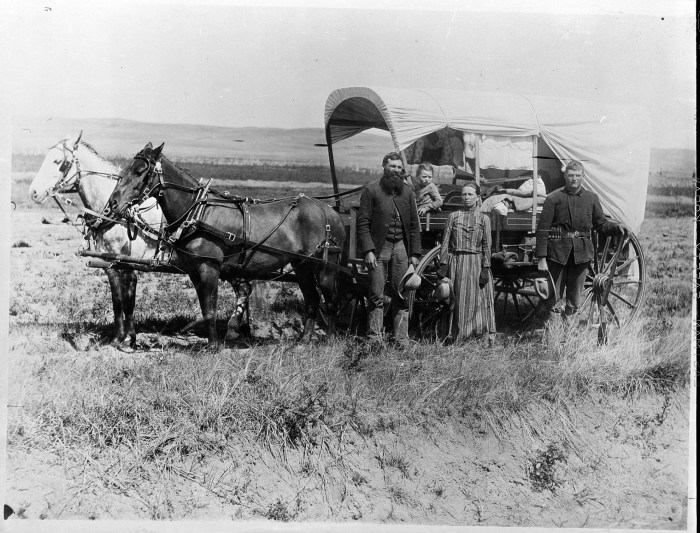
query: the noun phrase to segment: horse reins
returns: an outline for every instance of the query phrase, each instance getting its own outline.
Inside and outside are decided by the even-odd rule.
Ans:
[[[62,178],[57,182],[55,186],[49,189],[49,195],[53,191],[67,193],[72,193],[78,191],[83,172],[87,174],[99,175],[117,181],[119,180],[119,176],[115,174],[96,171],[82,170],[80,166],[80,161],[75,153],[79,146],[80,139],[82,131],[74,145],[72,151],[67,145],[65,141],[61,141],[60,145],[63,151],[63,159],[58,171],[62,173]],[[69,176],[69,172],[73,167],[77,168],[75,172]],[[70,153],[70,160],[68,156],[66,152]],[[58,144],[53,147],[60,146]],[[76,181],[72,181],[74,177]]]
[[[161,196],[164,190],[173,189],[196,195],[195,200],[178,219],[166,225],[159,237],[177,250],[194,255],[176,246],[177,242],[196,229],[202,230],[226,241],[242,240],[242,250],[234,254],[224,257],[229,258],[239,256],[241,260],[237,268],[245,268],[257,250],[283,255],[289,255],[301,259],[302,263],[312,258],[319,249],[324,249],[322,263],[326,263],[332,240],[330,228],[325,211],[319,206],[324,216],[326,236],[310,255],[306,255],[280,249],[264,244],[286,220],[300,198],[307,198],[318,205],[318,199],[301,194],[291,198],[288,210],[278,223],[267,234],[263,239],[257,242],[250,241],[248,237],[250,222],[249,199],[230,195],[227,191],[223,193],[210,189],[211,179],[204,185],[200,183],[195,187],[185,186],[164,180],[161,162],[152,160],[139,153],[134,158],[145,162],[148,166],[143,172],[142,183],[138,186],[136,198],[127,204],[133,218],[135,205],[140,204],[157,193]],[[215,228],[199,220],[206,205],[227,207],[232,203],[241,211],[243,218],[243,233],[238,235]],[[215,203],[209,203],[208,192],[224,197]],[[148,182],[154,172],[158,181],[149,189]],[[356,192],[365,186],[341,194],[345,195]],[[273,199],[266,204],[285,199]],[[254,201],[253,204],[261,204],[261,201]],[[339,270],[345,268],[338,265]]]
[[[74,143],[73,149],[69,149],[65,140],[60,143],[63,153],[63,161],[59,167],[62,177],[54,186],[49,188],[47,192],[54,200],[67,218],[69,216],[58,199],[80,211],[82,215],[89,215],[98,219],[127,227],[131,241],[135,238],[128,222],[107,216],[105,212],[99,213],[84,206],[79,206],[72,200],[64,196],[65,193],[74,193],[80,191],[80,183],[83,178],[83,172],[87,175],[99,175],[117,181],[119,180],[119,176],[114,174],[96,171],[85,170],[81,168],[79,159],[76,154],[82,135],[82,131]],[[145,221],[134,220],[136,227],[152,239],[157,239],[160,235]],[[69,176],[70,170],[75,167],[75,172]],[[154,208],[155,204],[146,209]]]

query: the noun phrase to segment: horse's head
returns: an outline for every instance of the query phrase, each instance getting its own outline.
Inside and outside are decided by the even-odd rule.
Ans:
[[[77,159],[76,154],[80,145],[82,130],[76,139],[65,138],[50,149],[29,188],[29,195],[36,203],[44,203],[52,191],[59,192],[71,189],[79,177],[79,170],[76,163]]]
[[[159,183],[159,160],[164,144],[154,149],[150,141],[134,158],[130,164],[122,173],[107,203],[109,210],[117,216],[125,217],[129,208],[146,200],[151,194]]]

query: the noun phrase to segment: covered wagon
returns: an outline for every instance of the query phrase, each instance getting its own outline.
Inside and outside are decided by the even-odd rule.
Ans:
[[[649,122],[644,111],[634,106],[605,104],[566,98],[489,92],[373,87],[344,87],[330,93],[325,105],[325,130],[334,194],[341,195],[350,188],[338,182],[333,146],[369,129],[388,132],[387,149],[401,152],[406,168],[414,172],[419,163],[429,161],[436,167],[435,179],[445,200],[441,211],[420,217],[424,254],[418,270],[424,280],[412,303],[412,321],[421,334],[435,331],[445,307],[434,298],[439,242],[448,213],[460,207],[459,189],[466,180],[476,180],[484,192],[521,183],[531,176],[541,176],[547,193],[564,185],[562,169],[570,160],[582,161],[586,170],[584,186],[597,194],[607,216],[622,223],[631,231],[627,238],[594,237],[597,253],[586,281],[581,321],[593,327],[610,316],[618,326],[633,317],[642,303],[644,291],[644,258],[636,235],[644,220],[649,166]],[[508,208],[489,211],[493,233],[493,253],[508,252],[494,270],[496,297],[503,317],[513,311],[524,321],[531,317],[547,294],[547,281],[537,271],[531,251],[541,205],[536,178],[530,202],[507,204]],[[337,208],[346,218],[349,236],[348,262],[362,267],[354,246],[356,204],[342,195],[336,201]],[[353,307],[359,302],[351,298]]]

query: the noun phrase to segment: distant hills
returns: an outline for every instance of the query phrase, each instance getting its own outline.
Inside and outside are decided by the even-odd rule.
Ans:
[[[650,158],[650,173],[660,173],[674,175],[686,175],[690,178],[690,174],[696,170],[696,159],[697,155],[695,150],[685,149],[658,149],[652,148]]]
[[[325,143],[325,131],[321,128],[286,129],[249,127],[236,128],[181,124],[157,124],[118,119],[88,119],[84,120],[57,118],[46,120],[21,117],[15,117],[13,123],[12,153],[41,154],[67,135],[76,135],[82,129],[83,139],[90,143],[100,154],[109,157],[132,157],[150,141],[156,146],[165,141],[165,154],[176,160],[197,160],[248,163],[268,163],[328,166],[328,153]],[[393,149],[391,137],[364,133],[333,147],[336,165],[346,167],[373,168],[381,165],[382,156]]]
[[[165,141],[165,153],[175,160],[204,161],[218,161],[232,163],[263,163],[328,166],[328,153],[325,144],[325,131],[321,128],[288,129],[247,127],[243,128],[179,124],[166,124],[146,123],[121,119],[72,119],[62,118],[42,119],[26,117],[13,117],[12,152],[19,154],[44,154],[48,148],[67,135],[75,135],[82,129],[86,140],[101,154],[107,157],[131,157],[150,140],[155,146]],[[381,159],[393,146],[388,134],[364,133],[333,146],[336,165],[343,167],[376,168],[381,164]],[[651,149],[650,174],[676,174],[689,176],[696,169],[696,151],[687,149]]]

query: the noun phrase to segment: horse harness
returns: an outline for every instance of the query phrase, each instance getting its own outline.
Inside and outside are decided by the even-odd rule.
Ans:
[[[105,230],[116,224],[126,226],[131,240],[135,239],[135,231],[128,222],[107,216],[108,208],[102,214],[80,205],[63,195],[70,193],[80,193],[80,183],[83,178],[83,173],[102,176],[117,181],[120,176],[110,173],[86,170],[81,169],[79,158],[76,153],[80,142],[81,132],[71,150],[65,141],[60,142],[60,146],[63,152],[63,160],[58,169],[63,174],[55,186],[49,188],[48,193],[55,201],[66,217],[68,216],[60,201],[75,208],[81,212],[79,216],[82,220],[82,233],[87,241],[94,240],[94,234],[98,229]],[[160,235],[144,219],[134,219],[134,224],[145,236],[157,241]],[[69,173],[74,167],[76,172]]]
[[[55,186],[49,189],[49,195],[56,192],[69,193],[74,193],[79,191],[79,185],[82,178],[83,171],[80,166],[80,162],[76,154],[80,141],[81,134],[75,142],[72,149],[68,147],[65,141],[61,141],[60,145],[63,151],[63,159],[58,171],[62,173],[62,178],[57,182]],[[119,181],[119,176],[109,173],[94,171],[84,171],[88,174],[100,175],[116,181]],[[75,166],[75,173],[69,176],[70,171]],[[70,159],[67,157],[70,153]],[[74,177],[76,181],[72,181]]]
[[[256,251],[268,252],[275,255],[291,256],[302,261],[319,261],[325,266],[328,262],[328,254],[332,251],[337,252],[342,250],[333,239],[326,214],[321,207],[325,221],[325,236],[312,253],[307,255],[271,246],[265,243],[286,220],[301,198],[306,198],[317,204],[317,200],[302,193],[289,199],[288,209],[279,221],[263,238],[256,242],[250,239],[251,216],[250,205],[261,205],[282,200],[278,199],[263,201],[247,197],[233,196],[227,191],[219,192],[211,188],[212,178],[205,183],[202,178],[196,187],[188,187],[178,184],[164,181],[160,161],[153,162],[144,156],[136,155],[150,166],[143,174],[146,179],[153,171],[157,176],[157,182],[149,189],[145,179],[138,197],[132,203],[131,216],[138,212],[136,206],[155,194],[162,195],[165,189],[175,189],[194,194],[195,198],[191,206],[178,219],[162,228],[160,237],[165,244],[177,249],[177,244],[197,231],[201,231],[217,237],[231,246],[236,245],[241,249],[230,257],[238,256],[238,268],[242,269],[246,267],[254,255]],[[243,221],[241,232],[237,234],[219,229],[201,220],[206,207],[229,207],[235,206],[241,212]],[[314,257],[317,252],[323,250],[321,259]],[[219,198],[211,199],[209,194],[216,194]],[[340,265],[333,265],[337,269],[346,270]]]

